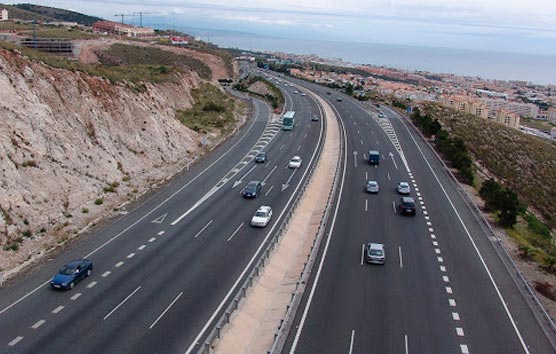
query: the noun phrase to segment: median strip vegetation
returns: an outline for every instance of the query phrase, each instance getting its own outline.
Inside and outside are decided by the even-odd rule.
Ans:
[[[249,93],[254,95],[260,97],[270,103],[273,109],[281,109],[284,105],[285,100],[283,95],[281,91],[274,85],[269,81],[259,76],[249,74],[246,78],[242,80],[234,86],[236,90]]]

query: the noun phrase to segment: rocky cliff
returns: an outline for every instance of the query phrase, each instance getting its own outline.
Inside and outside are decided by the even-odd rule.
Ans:
[[[125,83],[113,84],[105,79],[89,76],[84,73],[52,68],[42,63],[30,61],[16,51],[0,50],[0,245],[0,271],[7,273],[54,248],[73,236],[88,223],[114,209],[117,205],[147,189],[151,184],[174,174],[200,154],[199,136],[174,118],[176,110],[186,110],[192,106],[191,90],[201,85],[197,73],[179,74],[179,83],[153,85],[145,84],[145,90],[134,90],[133,86]]]

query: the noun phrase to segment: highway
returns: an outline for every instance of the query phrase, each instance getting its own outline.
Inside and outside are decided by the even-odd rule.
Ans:
[[[296,80],[291,80],[316,92],[335,106],[346,137],[344,175],[334,217],[314,268],[283,352],[291,354],[413,353],[548,354],[556,352],[550,341],[554,339],[537,320],[538,313],[532,309],[522,293],[522,284],[516,281],[499,254],[499,247],[486,228],[465,200],[435,154],[406,120],[387,107],[381,106],[386,118],[379,120],[376,107],[363,109],[361,104],[336,91]],[[417,202],[416,217],[398,215],[395,202],[401,197],[394,191],[397,181],[408,181],[412,188],[411,195]],[[384,266],[365,264],[362,246],[369,242],[379,242],[385,244],[387,260]],[[380,150],[382,157],[379,167],[366,163],[366,151]],[[366,194],[365,187],[366,180],[377,180],[381,189],[377,195]]]
[[[273,120],[269,105],[254,99],[254,115],[235,136],[162,187],[128,208],[127,213],[121,215],[29,272],[12,284],[0,290],[0,344],[4,353],[194,353],[198,350],[215,318],[222,310],[254,259],[258,256],[290,204],[294,193],[322,141],[324,120],[309,122],[309,116],[321,113],[311,98],[286,92],[286,108],[295,110],[298,119],[296,127],[292,132],[280,130],[280,121]],[[57,269],[70,260],[83,257],[93,259],[94,273],[68,291],[51,290],[48,282]],[[260,205],[270,205],[275,211],[271,222],[265,229],[256,229],[250,226],[251,217]],[[264,187],[258,198],[249,201],[241,196],[241,189],[251,180],[264,181]],[[288,160],[296,154],[304,160],[299,170],[287,169]],[[263,164],[256,164],[252,158],[260,149],[268,152],[269,160]]]

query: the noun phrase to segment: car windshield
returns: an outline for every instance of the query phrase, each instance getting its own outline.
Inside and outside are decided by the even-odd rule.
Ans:
[[[69,275],[74,274],[74,273],[76,269],[75,267],[65,266],[59,270],[59,274],[65,275]]]
[[[299,162],[300,161],[300,157],[293,157],[291,161],[294,162]]]
[[[257,211],[255,214],[256,217],[266,217],[267,215],[267,213],[263,211]]]
[[[383,254],[383,252],[381,250],[377,249],[371,249],[370,254],[373,256],[382,256]]]
[[[399,184],[401,188],[405,188],[409,187],[408,183],[404,182],[400,182],[400,184]]]
[[[368,184],[370,187],[374,187],[378,185],[377,184],[376,182],[368,182]]]

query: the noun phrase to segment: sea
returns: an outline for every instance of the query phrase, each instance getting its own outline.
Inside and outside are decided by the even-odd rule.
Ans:
[[[531,54],[511,53],[405,45],[374,43],[363,43],[317,40],[289,39],[243,34],[231,34],[224,32],[216,32],[203,39],[222,47],[237,48],[256,51],[265,51],[284,52],[294,54],[314,54],[327,59],[341,59],[345,62],[356,64],[367,64],[411,70],[420,70],[435,73],[448,73],[464,76],[477,77],[494,80],[521,80],[543,85],[556,84],[556,56]]]

